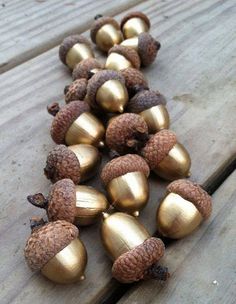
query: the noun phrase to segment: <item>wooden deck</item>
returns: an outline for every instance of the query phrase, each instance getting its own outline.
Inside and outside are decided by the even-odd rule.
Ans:
[[[136,304],[155,303],[234,304],[236,297],[236,244],[235,240],[236,158],[236,2],[232,0],[197,0],[187,1],[183,0],[113,1],[104,0],[94,1],[83,1],[67,0],[59,1],[3,0],[0,6],[0,144],[1,170],[0,243],[0,304],[25,304],[65,304],[127,303]],[[152,88],[158,89],[168,98],[168,107],[172,122],[171,127],[178,135],[179,140],[186,146],[192,157],[191,179],[203,185],[214,197],[213,216],[192,235],[180,241],[168,243],[163,263],[168,265],[171,275],[169,282],[163,285],[157,282],[142,282],[128,286],[119,284],[111,278],[111,264],[99,241],[99,225],[81,229],[81,237],[87,247],[89,259],[85,282],[68,286],[58,286],[45,279],[39,274],[34,274],[27,268],[23,256],[23,249],[29,233],[29,216],[43,214],[26,202],[26,195],[39,191],[47,193],[50,184],[43,175],[43,169],[47,153],[54,145],[49,135],[51,119],[46,111],[46,105],[53,101],[63,101],[63,90],[65,85],[72,81],[67,69],[58,61],[58,45],[62,38],[72,33],[83,33],[87,35],[94,15],[100,13],[114,16],[119,20],[126,12],[140,10],[149,15],[152,24],[151,33],[161,41],[162,47],[157,60],[151,67],[143,70]],[[151,182],[151,197],[149,203],[139,218],[153,235],[156,231],[153,213],[165,191],[166,183],[152,175]],[[90,183],[102,190],[99,180],[95,177]],[[95,50],[96,54],[102,59],[100,53]]]

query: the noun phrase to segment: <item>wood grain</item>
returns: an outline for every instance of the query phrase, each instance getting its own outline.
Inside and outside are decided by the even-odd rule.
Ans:
[[[29,216],[42,213],[28,205],[25,198],[28,194],[40,191],[47,193],[50,185],[43,175],[42,171],[47,153],[54,145],[49,136],[49,129],[51,120],[46,111],[46,105],[54,101],[63,100],[63,87],[72,80],[67,70],[58,60],[58,47],[53,49],[7,72],[0,76],[0,126],[1,181],[0,232],[0,252],[1,262],[0,275],[1,303],[48,303],[50,298],[50,303],[100,303],[102,298],[117,286],[110,273],[111,265],[100,244],[98,226],[81,229],[81,237],[88,249],[89,261],[86,273],[87,278],[81,285],[57,286],[46,280],[38,274],[32,274],[25,264],[23,257],[24,243],[29,233],[28,224]],[[159,89],[169,100],[168,106],[172,120],[172,129],[177,132],[180,141],[187,147],[192,157],[192,179],[202,184],[218,174],[229,158],[235,156],[236,142],[233,130],[236,130],[236,120],[235,89],[236,85],[235,72],[233,68],[236,64],[235,13],[236,8],[233,1],[197,0],[192,1],[170,0],[164,2],[151,0],[143,3],[132,9],[141,10],[150,16],[152,24],[152,34],[160,39],[162,48],[155,64],[143,71],[147,77],[152,88]],[[151,196],[149,204],[139,219],[147,226],[151,233],[155,233],[155,221],[153,215],[164,192],[166,183],[153,176],[151,182]],[[89,183],[101,189],[98,177]],[[169,259],[175,259],[174,246]],[[186,253],[189,247],[185,247]]]

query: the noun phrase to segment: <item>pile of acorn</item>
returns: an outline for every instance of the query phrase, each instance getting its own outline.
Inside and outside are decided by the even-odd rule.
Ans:
[[[147,16],[140,12],[134,12],[126,15],[121,21],[120,25],[111,17],[96,16],[91,29],[91,38],[100,50],[108,53],[105,66],[95,58],[89,41],[81,35],[73,35],[63,40],[59,50],[59,56],[62,62],[72,70],[73,83],[65,87],[65,105],[60,108],[57,102],[48,107],[48,112],[54,116],[51,128],[51,137],[57,145],[48,155],[44,171],[46,176],[53,184],[47,198],[40,193],[26,197],[30,203],[46,210],[48,222],[36,217],[31,219],[32,233],[27,242],[25,249],[25,257],[30,268],[41,273],[53,281],[60,283],[68,283],[83,280],[87,259],[86,248],[78,237],[78,226],[90,225],[101,218],[101,237],[103,245],[114,263],[112,269],[112,276],[124,284],[150,278],[165,280],[169,277],[167,268],[159,265],[158,261],[164,254],[165,248],[162,240],[151,236],[136,217],[149,201],[149,190],[148,177],[151,170],[161,178],[172,181],[168,186],[166,195],[158,206],[156,218],[158,234],[168,238],[178,239],[190,234],[203,220],[208,218],[211,212],[212,204],[210,196],[198,185],[186,179],[190,174],[191,161],[187,150],[178,142],[175,134],[168,129],[170,124],[165,97],[159,92],[149,88],[147,80],[139,70],[140,66],[148,66],[153,62],[160,48],[160,43],[149,34],[150,22]],[[100,176],[108,197],[91,187],[81,184],[97,174],[101,162],[101,151],[113,158],[102,168]]]

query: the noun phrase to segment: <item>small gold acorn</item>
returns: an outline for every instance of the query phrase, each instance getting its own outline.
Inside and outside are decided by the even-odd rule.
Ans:
[[[109,204],[106,198],[102,193],[91,187],[79,185],[75,186],[72,180],[68,179],[62,179],[57,182],[52,186],[48,197],[46,198],[42,193],[38,193],[33,195],[29,195],[27,199],[30,203],[37,207],[42,208],[46,210],[49,221],[65,220],[65,221],[81,226],[85,226],[90,225],[97,221],[101,215],[102,212],[108,209]]]
[[[137,219],[130,215],[121,212],[117,212],[110,215],[106,213],[103,214],[103,220],[101,230],[101,236],[103,244],[108,254],[113,261],[112,273],[113,277],[122,283],[130,283],[142,280],[153,279],[165,281],[169,276],[168,269],[158,264],[159,261],[164,254],[165,248],[163,243],[160,239],[152,237],[150,235],[141,223]]]
[[[129,213],[135,216],[139,216],[139,211],[143,209],[146,205],[148,201],[149,197],[149,187],[147,179],[150,173],[149,168],[145,160],[141,157],[137,155],[133,154],[127,154],[127,155],[116,158],[107,163],[102,170],[101,175],[101,179],[106,189],[110,199],[110,202],[117,210]]]
[[[103,69],[104,68],[103,64],[94,58],[90,58],[86,59],[77,64],[73,70],[72,74],[72,78],[73,80],[80,79],[90,79],[92,75],[96,73],[98,71]]]
[[[122,18],[120,26],[122,32],[125,39],[131,38],[137,36],[142,33],[144,32],[148,32],[150,28],[150,21],[148,17],[144,14],[140,12],[132,12],[127,14]]]
[[[84,37],[81,35],[71,35],[73,36],[66,37],[61,44],[59,50],[59,54],[60,60],[72,70],[78,63],[85,59],[94,57],[94,55],[89,40]]]
[[[188,180],[181,179],[175,181],[168,185],[166,195],[160,204],[158,208],[156,217],[157,223],[157,227],[160,234],[166,237],[174,239],[178,239],[186,236],[193,232],[200,224],[210,216],[212,209],[212,202],[211,198],[206,191],[203,190],[199,185]]]
[[[59,107],[58,103],[54,103],[47,108],[49,113],[55,117],[52,123],[51,128],[51,136],[55,143],[60,144],[74,145],[75,144],[89,144],[97,146],[102,147],[104,146],[103,139],[105,132],[104,126],[94,115],[89,112],[90,108],[86,101],[73,101],[66,105],[61,108]]]
[[[84,273],[87,262],[87,252],[85,247],[81,240],[78,237],[79,232],[76,226],[63,220],[59,220],[54,222],[46,223],[38,218],[32,218],[31,221],[32,234],[27,241],[24,252],[26,261],[32,271],[41,271],[41,273],[51,281],[62,284],[74,283],[85,279]]]
[[[88,82],[86,99],[92,108],[97,110],[101,109],[107,112],[114,113],[118,112],[122,113],[127,103],[129,98],[127,90],[125,86],[125,80],[121,73],[116,71],[108,70],[104,70],[96,73]]]
[[[91,28],[90,35],[92,41],[96,44],[99,49],[106,52],[112,47],[117,44],[121,44],[120,43],[123,39],[122,34],[120,30],[119,25],[113,18],[109,17],[104,17],[101,15],[97,15],[93,24]]]

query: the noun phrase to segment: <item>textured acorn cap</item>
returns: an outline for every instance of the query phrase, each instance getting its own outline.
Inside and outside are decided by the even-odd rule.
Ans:
[[[147,176],[145,177],[148,177],[150,173],[149,167],[144,159],[138,155],[132,154],[127,154],[127,155],[119,157],[116,158],[107,163],[102,170],[101,175],[101,179],[105,186],[113,179],[131,172],[141,172]]]
[[[91,106],[97,108],[98,106],[96,103],[96,97],[97,91],[106,81],[111,80],[116,80],[120,81],[124,86],[125,84],[125,80],[121,73],[116,71],[110,70],[102,70],[93,75],[93,77],[88,81],[87,92],[87,98]]]
[[[71,83],[73,84],[70,85],[65,87],[65,102],[68,103],[72,101],[75,101],[84,100],[85,97],[87,92],[87,79],[81,78],[83,79],[78,79]]]
[[[167,186],[167,190],[170,192],[176,193],[185,199],[193,203],[195,206],[205,219],[207,219],[210,215],[212,211],[212,201],[211,196],[196,183],[193,182],[185,179],[180,179],[171,183]]]
[[[140,57],[141,61],[141,63],[143,66],[147,66],[149,65],[155,60],[157,53],[161,46],[160,42],[156,40],[148,33],[144,32],[145,33],[141,33],[138,37],[138,53]]]
[[[90,77],[90,71],[94,69],[103,69],[104,67],[104,65],[94,58],[88,58],[84,60],[83,60],[74,67],[72,74],[72,79],[74,80],[78,79],[83,78],[88,80]]]
[[[108,55],[109,55],[112,53],[116,53],[121,55],[125,57],[132,65],[135,69],[139,69],[141,64],[139,55],[138,55],[137,51],[136,51],[132,48],[121,45],[115,45],[109,50]]]
[[[80,172],[80,165],[79,161],[74,152],[69,149],[64,145],[57,145],[53,150],[49,152],[46,163],[46,167],[44,168],[44,172],[47,178],[51,180],[53,183],[65,178],[69,178],[76,184],[78,184],[80,180],[81,175]]]
[[[66,65],[66,57],[68,52],[73,46],[74,45],[78,43],[84,44],[91,48],[91,45],[88,39],[81,35],[72,35],[67,37],[62,41],[62,42],[59,48],[59,57],[62,62]]]
[[[144,279],[146,277],[148,270],[153,264],[157,263],[164,254],[165,250],[165,246],[161,240],[157,238],[151,237],[143,242],[142,244],[134,248],[118,257],[114,263],[112,269],[112,274],[114,278],[123,283],[130,283]]]
[[[55,143],[60,144],[61,144],[65,143],[65,139],[66,133],[71,125],[82,113],[87,112],[91,109],[90,108],[88,104],[84,101],[73,101],[66,105],[61,108],[54,118],[52,123],[50,133],[51,131],[51,136]]]
[[[126,111],[134,113],[139,113],[152,107],[159,105],[164,105],[166,104],[166,100],[164,96],[158,91],[147,90],[143,90],[139,92],[129,101]]]
[[[94,21],[94,22],[91,27],[90,34],[91,39],[96,45],[96,35],[100,28],[106,24],[110,24],[114,26],[118,31],[119,29],[119,25],[116,20],[111,17],[103,16],[105,17],[101,17]]]
[[[121,30],[122,30],[124,25],[129,19],[134,18],[139,18],[143,20],[147,25],[149,29],[150,27],[150,21],[148,17],[144,14],[141,12],[131,12],[127,14],[122,18],[120,26]]]
[[[172,131],[168,130],[161,130],[161,131],[150,137],[149,141],[148,141],[143,149],[142,148],[141,154],[146,160],[151,170],[156,168],[157,165],[167,156],[169,152],[177,142],[176,136]]]
[[[109,124],[106,131],[106,143],[109,148],[116,151],[121,154],[125,154],[131,152],[135,152],[144,145],[147,140],[148,134],[148,127],[146,123],[143,118],[139,115],[131,113],[125,113],[113,118]]]
[[[59,252],[71,243],[71,241],[77,238],[79,232],[77,227],[65,221],[59,221],[51,222],[46,224],[42,227],[35,230],[33,232],[27,241],[24,252],[27,263],[30,268],[34,271],[40,270],[43,266],[47,264],[50,259],[51,259]]]
[[[125,84],[130,96],[133,96],[140,88],[144,89],[148,89],[148,85],[147,81],[144,76],[142,72],[134,68],[130,68],[130,67],[121,71],[122,76],[125,78]]]

